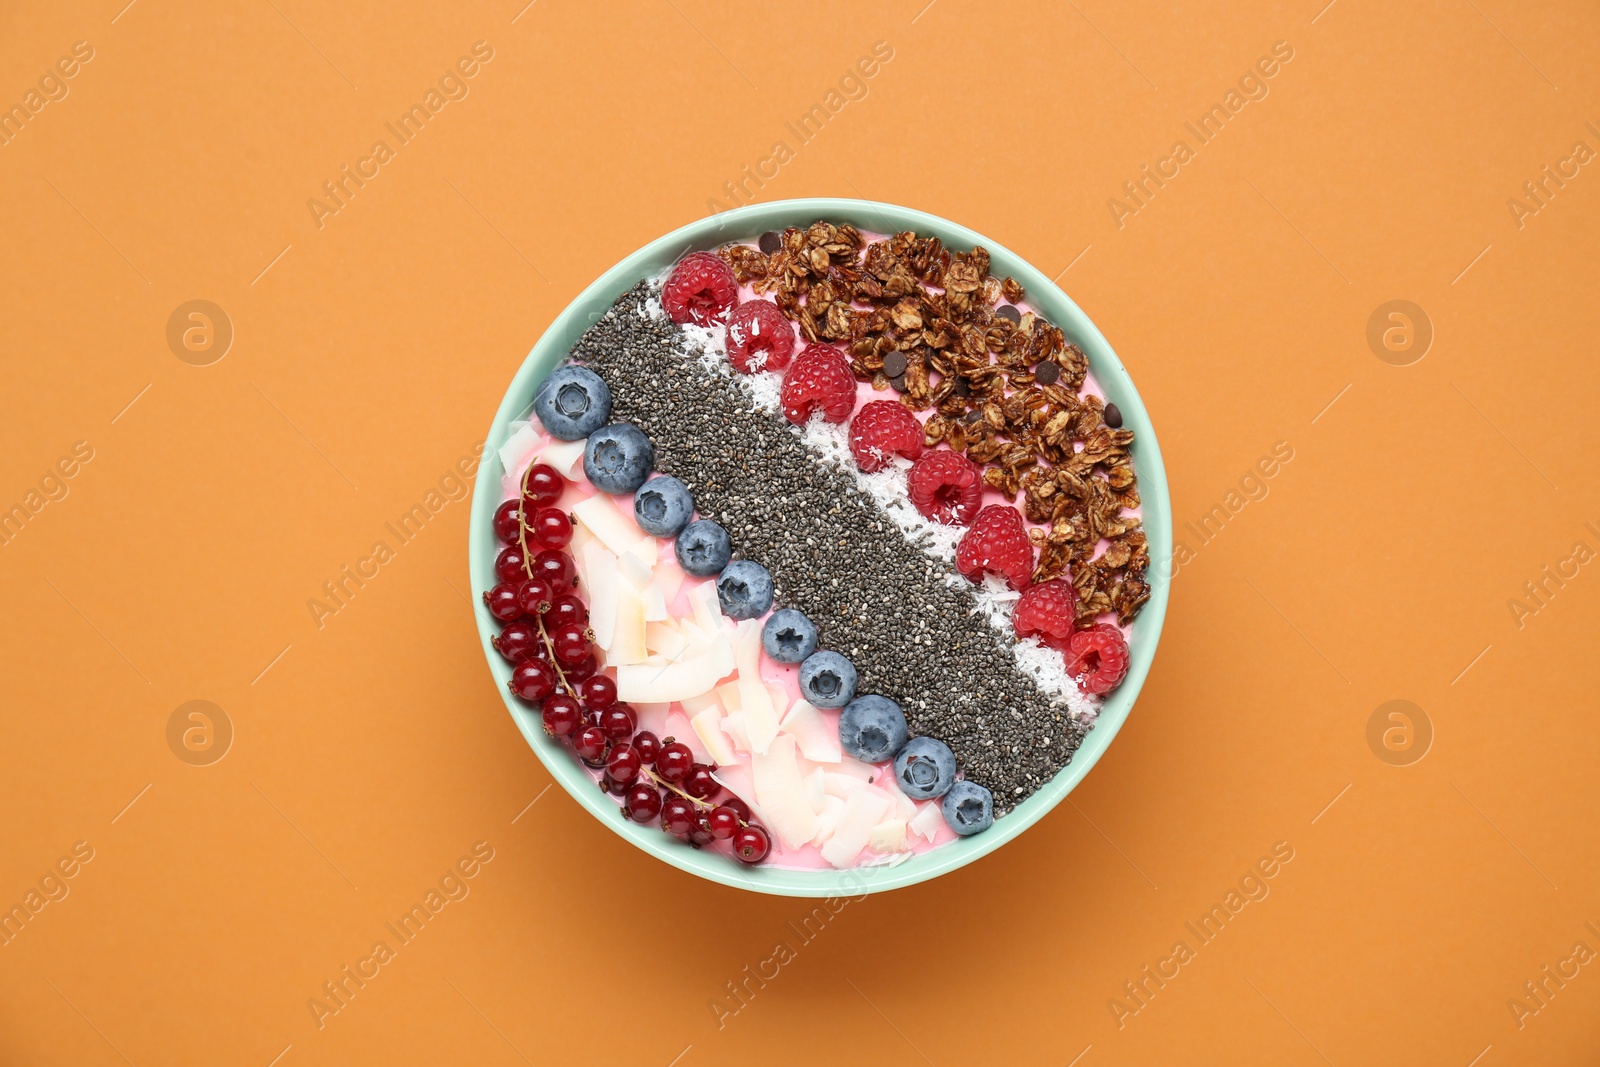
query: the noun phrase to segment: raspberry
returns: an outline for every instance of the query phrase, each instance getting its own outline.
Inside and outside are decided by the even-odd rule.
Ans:
[[[921,456],[923,449],[923,426],[899,401],[883,400],[870,402],[854,414],[849,429],[849,447],[860,469],[866,472],[875,472],[887,466],[893,453],[914,460]]]
[[[1092,695],[1102,695],[1109,692],[1122,682],[1128,672],[1130,660],[1128,646],[1122,633],[1116,626],[1100,624],[1073,634],[1064,653],[1069,674],[1076,678],[1082,691]]]
[[[938,449],[924,454],[911,468],[908,479],[909,496],[917,510],[928,519],[948,525],[964,525],[970,523],[979,510],[983,487],[979,468],[965,456],[949,449]]]
[[[1022,590],[1028,587],[1033,565],[1033,551],[1020,514],[1015,508],[1007,505],[990,505],[982,508],[958,544],[956,556],[956,568],[971,581],[978,582],[986,571],[1003,576],[1013,589]]]
[[[784,415],[793,423],[803,425],[820,407],[827,422],[840,423],[850,416],[856,397],[856,384],[849,366],[842,353],[829,345],[811,344],[804,349],[787,370],[781,390],[781,402]]]
[[[1014,609],[1013,622],[1018,638],[1036,637],[1044,643],[1064,650],[1072,634],[1077,596],[1075,590],[1069,581],[1058,578],[1031,585],[1023,592]]]
[[[737,307],[730,317],[727,329],[727,348],[731,362],[736,369],[746,374],[759,370],[781,370],[788,366],[794,344],[794,329],[774,302],[765,300],[752,300]]]
[[[730,268],[716,255],[706,252],[696,252],[687,256],[676,265],[662,288],[662,304],[670,319],[678,325],[691,322],[703,326],[725,319],[738,300],[738,285]]]

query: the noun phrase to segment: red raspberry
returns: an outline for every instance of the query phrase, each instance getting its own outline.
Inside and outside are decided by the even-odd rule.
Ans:
[[[715,321],[725,321],[738,299],[738,285],[731,269],[717,255],[707,252],[696,252],[687,256],[676,265],[663,286],[662,293],[663,307],[672,321],[681,324],[691,322],[705,327]]]
[[[794,329],[773,301],[752,300],[738,306],[731,315],[727,329],[727,348],[731,362],[736,369],[747,374],[757,370],[781,370],[788,367],[794,345]]]
[[[1028,586],[1033,566],[1033,550],[1019,512],[1009,505],[989,505],[982,508],[958,544],[956,556],[956,568],[971,581],[978,582],[986,571],[995,573],[1005,578],[1012,588],[1022,590]]]
[[[1073,632],[1073,625],[1077,597],[1074,587],[1065,579],[1058,578],[1031,585],[1023,592],[1014,609],[1013,622],[1018,638],[1037,637],[1041,642],[1064,650]]]
[[[854,414],[849,429],[849,447],[860,469],[866,472],[875,472],[887,466],[893,453],[914,460],[922,456],[924,435],[922,424],[898,401],[882,400],[868,403]]]
[[[827,422],[840,423],[850,416],[856,397],[856,383],[847,361],[840,351],[828,345],[811,344],[804,349],[787,370],[781,390],[781,402],[784,414],[792,423],[804,425],[819,406]]]
[[[1092,695],[1102,695],[1109,692],[1122,682],[1128,672],[1130,660],[1128,646],[1120,628],[1106,624],[1098,624],[1089,629],[1073,633],[1064,654],[1069,674],[1076,678],[1082,691]]]
[[[983,488],[979,468],[965,456],[949,449],[936,449],[923,455],[911,468],[908,480],[909,496],[917,510],[926,518],[947,525],[966,525],[978,514]]]

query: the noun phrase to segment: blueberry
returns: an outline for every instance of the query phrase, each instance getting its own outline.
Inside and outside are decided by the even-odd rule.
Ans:
[[[768,569],[750,560],[738,560],[727,564],[717,581],[717,592],[722,613],[730,618],[741,620],[756,618],[769,610],[773,602],[773,584]]]
[[[675,546],[676,557],[683,570],[692,576],[705,577],[721,572],[729,563],[731,556],[731,544],[728,534],[722,526],[712,520],[702,519],[691,522],[678,534]]]
[[[858,674],[853,663],[841,654],[831,651],[819,651],[811,654],[800,664],[799,683],[802,693],[809,702],[819,708],[837,708],[849,703],[855,694]]]
[[[588,435],[584,453],[584,473],[591,483],[604,492],[615,494],[633,492],[644,483],[654,466],[654,449],[646,434],[631,423],[613,423]]]
[[[692,518],[694,507],[692,496],[684,483],[675,477],[663,475],[649,480],[637,491],[634,501],[634,514],[639,526],[648,533],[658,537],[675,537]]]
[[[588,436],[605,424],[609,417],[612,403],[611,392],[606,382],[591,370],[580,366],[566,365],[555,370],[541,385],[536,392],[533,403],[534,412],[547,431],[554,437],[564,440],[577,440]]]
[[[876,695],[864,695],[848,702],[841,714],[839,724],[841,745],[846,753],[865,762],[879,763],[889,760],[907,741],[908,730],[905,717],[898,704],[888,698]]]
[[[952,785],[941,801],[941,810],[946,822],[957,835],[966,836],[978,833],[988,828],[993,823],[993,808],[992,795],[988,789],[967,780],[961,780]]]
[[[795,609],[785,608],[775,612],[766,620],[762,632],[762,641],[767,654],[775,661],[787,664],[800,663],[814,652],[818,645],[818,633],[816,627],[806,615]]]
[[[895,776],[902,791],[914,801],[936,798],[947,792],[954,782],[957,767],[955,756],[945,743],[930,737],[916,737],[907,742],[894,757]]]

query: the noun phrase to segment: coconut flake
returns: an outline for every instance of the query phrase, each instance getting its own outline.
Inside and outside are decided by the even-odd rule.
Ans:
[[[903,819],[890,819],[879,823],[870,831],[867,846],[874,853],[890,853],[903,851],[911,847],[907,841],[907,821]]]
[[[518,427],[498,449],[502,470],[508,473],[521,472],[533,458],[539,454],[539,434],[525,423]]]
[[[809,843],[818,831],[818,819],[798,766],[793,739],[783,734],[774,740],[767,753],[754,755],[750,762],[757,801],[766,813],[768,826],[789,848],[798,848]],[[870,824],[862,830],[860,842],[850,854],[851,859],[860,851],[871,828]]]
[[[918,813],[908,822],[908,829],[924,837],[930,844],[934,842],[940,828],[945,824],[938,802],[929,802],[920,806]]]
[[[890,808],[890,800],[880,792],[868,787],[855,794],[846,800],[833,836],[821,849],[823,858],[837,869],[853,866],[857,857],[866,845],[873,830]]]

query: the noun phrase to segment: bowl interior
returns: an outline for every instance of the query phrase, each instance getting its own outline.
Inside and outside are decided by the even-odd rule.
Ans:
[[[515,723],[548,771],[583,807],[637,847],[677,867],[722,884],[772,894],[821,897],[846,896],[901,887],[934,878],[997,849],[1042,818],[1080,782],[1110,744],[1132,708],[1153,659],[1167,606],[1172,538],[1168,486],[1157,442],[1144,405],[1116,354],[1092,322],[1048,277],[1008,250],[957,224],[913,209],[856,199],[812,198],[748,206],[703,219],[651,242],[607,271],[564,310],[537,341],[514,378],[490,426],[472,503],[469,536],[469,563],[474,596],[494,584],[493,567],[498,547],[491,527],[503,473],[497,451],[508,435],[508,423],[527,416],[535,387],[561,361],[586,328],[604,314],[624,291],[667,267],[687,251],[708,249],[772,229],[808,225],[819,218],[885,234],[908,230],[939,237],[947,247],[963,251],[980,244],[990,252],[994,276],[1011,275],[1025,286],[1028,301],[1088,354],[1092,374],[1136,435],[1133,452],[1152,564],[1148,573],[1151,597],[1132,626],[1130,671],[1124,683],[1104,702],[1099,718],[1070,762],[1053,780],[983,833],[913,856],[901,863],[842,871],[800,871],[740,865],[719,853],[697,850],[671,839],[657,827],[627,821],[611,798],[604,796],[564,745],[544,735],[537,714],[522,706],[506,691],[510,668],[488,642],[499,630],[480,602],[475,613],[487,662]]]

